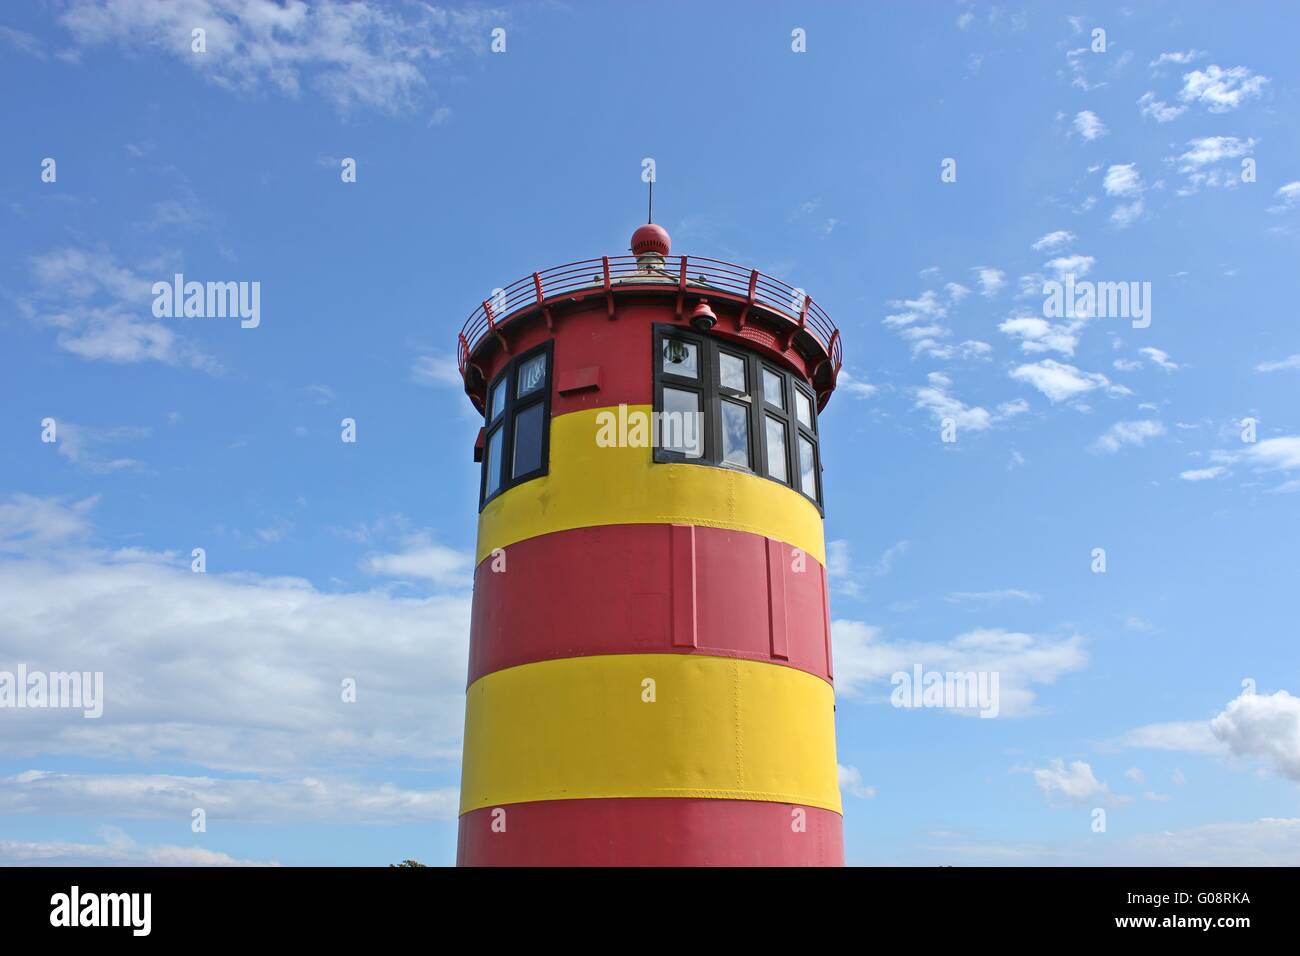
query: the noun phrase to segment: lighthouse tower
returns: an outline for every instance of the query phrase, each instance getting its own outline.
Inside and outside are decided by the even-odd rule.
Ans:
[[[830,628],[823,523],[819,417],[834,388],[841,361],[840,335],[827,315],[801,290],[741,265],[673,254],[667,230],[650,223],[633,233],[630,256],[607,256],[546,269],[498,290],[475,311],[460,334],[458,358],[467,394],[485,419],[475,450],[481,473],[458,846],[459,865],[840,865],[843,861],[841,805],[836,764]]]

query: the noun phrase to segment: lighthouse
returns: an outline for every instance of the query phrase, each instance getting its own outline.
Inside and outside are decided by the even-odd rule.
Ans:
[[[607,256],[548,268],[497,290],[475,310],[459,335],[458,362],[467,395],[485,420],[473,453],[479,468],[478,522],[457,855],[458,865],[579,866],[842,865],[842,814],[835,749],[833,676],[824,535],[820,421],[841,369],[841,336],[828,316],[804,291],[742,265],[673,253],[666,229],[650,223],[633,232],[630,255]]]

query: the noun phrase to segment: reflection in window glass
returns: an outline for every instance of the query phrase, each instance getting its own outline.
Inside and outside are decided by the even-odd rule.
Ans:
[[[491,496],[500,487],[500,475],[501,449],[504,427],[498,427],[487,440],[485,465],[486,473],[486,483],[485,498]]]
[[[698,377],[698,347],[693,343],[672,339],[664,339],[663,344],[663,372],[693,378]]]
[[[804,494],[816,500],[816,488],[814,445],[801,435],[798,440],[799,450],[800,486]]]
[[[544,405],[537,402],[514,416],[514,446],[512,466],[512,477],[516,478],[536,470],[541,466],[543,419]]]
[[[736,356],[723,352],[719,352],[719,361],[720,383],[722,388],[731,389],[743,393],[747,391],[746,378],[746,364],[744,360]]]
[[[518,373],[518,384],[516,397],[522,397],[536,391],[543,385],[545,380],[546,354],[542,352],[520,365]]]
[[[813,427],[812,420],[812,408],[811,401],[801,389],[796,388],[795,392],[796,410],[798,419],[801,424],[810,429]]]
[[[769,416],[764,416],[766,424],[766,436],[767,466],[768,475],[784,483],[788,483],[788,475],[786,457],[786,427],[784,423]]]
[[[723,463],[749,468],[750,464],[748,444],[748,406],[738,403],[725,400],[721,402],[722,418],[722,443]]]
[[[783,382],[781,376],[763,367],[763,394],[766,402],[784,410]]]
[[[506,394],[506,386],[507,378],[503,377],[492,389],[489,405],[490,411],[488,417],[488,421],[493,421],[501,414],[504,409]]]
[[[702,419],[699,406],[699,396],[693,392],[667,387],[663,389],[663,411],[659,423],[659,445],[665,451],[681,453],[690,458],[700,458],[703,453]]]

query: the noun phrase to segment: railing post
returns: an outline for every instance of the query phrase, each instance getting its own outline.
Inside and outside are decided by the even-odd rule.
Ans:
[[[602,256],[603,272],[603,286],[605,291],[607,306],[607,318],[611,320],[615,318],[614,309],[614,302],[611,287],[609,260],[609,256]]]
[[[746,304],[740,313],[738,325],[739,328],[744,328],[749,313],[755,303],[756,297],[756,287],[759,274],[758,270],[753,269],[749,281]]]
[[[543,285],[538,272],[534,272],[533,277],[535,288],[537,305],[541,310],[547,326],[548,331],[553,331],[553,319],[549,308],[544,305],[544,300]]]
[[[687,256],[681,256],[679,280],[676,304],[676,318],[679,322],[682,318],[683,312],[684,293],[686,285],[688,263]]]
[[[495,320],[495,316],[490,301],[486,298],[482,303],[487,320],[489,333],[495,337],[499,342],[503,350],[506,354],[510,354],[509,344],[506,338],[498,329]]]

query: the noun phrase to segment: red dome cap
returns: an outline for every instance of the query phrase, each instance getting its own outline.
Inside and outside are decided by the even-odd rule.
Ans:
[[[671,239],[667,231],[662,227],[656,224],[648,223],[637,228],[633,234],[631,241],[631,248],[634,255],[655,254],[662,256],[668,256],[671,245]]]

